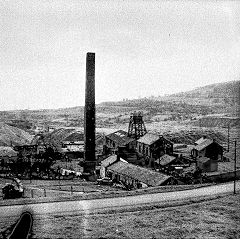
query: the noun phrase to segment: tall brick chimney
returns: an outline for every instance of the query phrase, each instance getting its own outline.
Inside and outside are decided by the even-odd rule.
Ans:
[[[88,179],[90,180],[95,178],[96,159],[95,158],[95,53],[87,53],[86,60],[86,80],[85,97],[84,120],[84,147],[85,145],[84,154],[84,174],[87,175]]]

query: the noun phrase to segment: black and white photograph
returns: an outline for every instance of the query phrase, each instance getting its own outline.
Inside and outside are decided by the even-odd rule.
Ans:
[[[240,1],[228,0],[114,0],[1,0],[0,5],[0,239],[45,239],[50,238],[85,239],[240,239]]]

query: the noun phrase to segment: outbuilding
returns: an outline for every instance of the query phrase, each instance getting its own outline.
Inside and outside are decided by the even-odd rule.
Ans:
[[[197,168],[201,169],[201,171],[205,173],[206,172],[212,172],[217,171],[218,167],[218,165],[217,161],[213,160],[209,159],[211,158],[203,157],[201,157],[197,159],[196,166]]]
[[[193,148],[191,152],[192,157],[194,158],[201,157],[205,157],[218,161],[222,161],[223,157],[223,147],[214,140],[203,137],[204,138],[202,138],[195,142],[195,146]]]
[[[119,182],[123,183],[126,187],[131,188],[139,188],[139,185],[152,186],[157,186],[164,185],[173,184],[177,181],[171,176],[169,176],[165,174],[158,172],[152,170],[128,163],[120,161],[117,161],[107,168],[108,173],[110,174],[112,179],[113,179],[117,182]]]

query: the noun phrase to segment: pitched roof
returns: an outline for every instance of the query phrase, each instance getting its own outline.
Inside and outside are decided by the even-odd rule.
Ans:
[[[209,139],[205,139],[203,142],[194,147],[194,149],[198,150],[196,151],[201,151],[202,150],[208,146],[213,143],[213,140]]]
[[[186,147],[179,148],[181,147],[177,148],[175,146],[173,151],[176,153],[185,154],[190,154],[192,149],[193,149],[197,146],[191,145],[186,145]]]
[[[149,186],[158,186],[162,184],[172,176],[170,176],[166,175],[159,172],[154,172],[156,171],[151,170],[138,166],[128,163],[120,161],[117,162],[108,167],[108,169],[112,171],[122,175],[127,176],[135,180],[137,180],[146,184]]]
[[[202,137],[196,141],[195,142],[196,145],[198,145],[204,142],[207,138],[206,137]]]
[[[175,156],[171,156],[167,154],[165,154],[162,156],[158,159],[157,158],[157,162],[160,162],[160,165],[164,165],[163,166],[167,165],[175,160],[177,158]]]
[[[136,141],[139,141],[137,142],[143,143],[149,145],[151,145],[161,138],[163,136],[160,136],[156,134],[151,133],[147,133]]]
[[[72,142],[79,141],[84,141],[84,134],[81,132],[71,132],[65,139],[64,137],[64,141],[74,141]]]
[[[20,145],[26,144],[30,144],[31,141],[33,136],[23,130],[16,127],[14,127],[4,123],[0,123],[0,146]]]
[[[134,141],[134,139],[129,137],[128,138],[128,133],[122,130],[119,130],[115,132],[105,136],[110,139],[116,143],[117,143],[118,146],[123,146],[133,141]]]
[[[164,137],[165,142],[169,143],[173,145],[174,144],[170,139],[165,136]]]
[[[200,157],[196,159],[198,160],[196,161],[200,162],[205,163],[209,161],[210,159],[211,158],[204,157]]]
[[[101,161],[101,166],[107,167],[111,165],[117,161],[118,159],[117,160],[117,155],[112,155],[110,156],[105,159]],[[123,162],[128,163],[128,162],[120,157],[119,160]]]
[[[173,145],[173,150],[182,149],[183,148],[187,148],[187,146],[188,145],[184,144],[180,143],[182,144],[178,143]]]
[[[107,167],[108,166],[112,164],[117,161],[117,155],[112,155],[108,157],[102,161],[101,162],[101,166]]]

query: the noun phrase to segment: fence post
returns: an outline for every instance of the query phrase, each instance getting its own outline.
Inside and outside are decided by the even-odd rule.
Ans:
[[[71,196],[73,193],[73,187],[71,185]]]
[[[234,144],[234,194],[236,194],[236,152],[237,142],[235,139]]]
[[[46,197],[46,189],[44,187],[44,197]]]
[[[31,189],[31,196],[33,199],[33,189]]]

